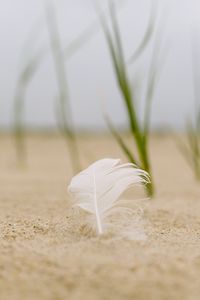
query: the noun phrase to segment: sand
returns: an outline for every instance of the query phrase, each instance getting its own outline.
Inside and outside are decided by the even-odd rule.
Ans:
[[[20,167],[17,163],[14,145],[11,137],[5,135],[0,137],[0,300],[7,300],[97,300],[111,299],[150,300],[174,299],[181,300],[200,299],[200,183],[196,182],[189,168],[175,146],[174,142],[170,136],[152,136],[151,141],[151,152],[155,182],[157,187],[156,196],[145,209],[144,216],[147,241],[133,241],[126,239],[114,239],[110,236],[97,237],[84,229],[84,215],[79,215],[72,209],[70,200],[67,193],[67,185],[71,175],[70,163],[65,143],[60,136],[52,135],[31,136],[27,140],[27,166]],[[79,142],[83,167],[93,160],[104,157],[124,157],[117,145],[110,137],[82,137]],[[144,197],[144,192],[132,189],[126,197],[133,197],[132,201],[138,197]]]

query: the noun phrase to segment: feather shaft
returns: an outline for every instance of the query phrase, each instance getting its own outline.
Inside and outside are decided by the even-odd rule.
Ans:
[[[97,196],[96,185],[95,170],[95,165],[93,168],[93,177],[94,193],[94,201],[95,213],[97,225],[98,233],[101,234],[103,233],[101,221],[98,207]]]

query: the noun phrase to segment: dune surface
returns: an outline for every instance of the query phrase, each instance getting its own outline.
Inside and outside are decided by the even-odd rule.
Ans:
[[[59,135],[45,135],[31,135],[26,139],[27,153],[26,163],[20,166],[17,160],[14,142],[11,136],[3,134],[0,138],[0,299],[5,300],[107,300],[135,300],[174,300],[193,300],[200,299],[200,184],[195,180],[191,171],[177,149],[171,135],[157,135],[151,137],[150,147],[156,191],[156,195],[144,208],[145,231],[147,236],[146,241],[137,241],[126,239],[115,239],[111,236],[103,235],[99,238],[85,226],[85,213],[78,214],[73,208],[66,189],[72,173],[66,143]],[[107,157],[120,157],[125,160],[121,151],[110,136],[81,136],[79,140],[79,146],[83,168],[96,159]],[[143,189],[131,189],[125,196],[133,202],[138,198],[145,198]]]

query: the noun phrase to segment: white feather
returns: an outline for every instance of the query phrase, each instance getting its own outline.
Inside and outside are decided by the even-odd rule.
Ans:
[[[97,161],[81,172],[72,178],[71,182],[68,188],[68,190],[75,200],[75,204],[84,210],[94,215],[96,222],[97,230],[99,234],[103,234],[103,218],[107,215],[109,210],[114,206],[122,193],[133,185],[137,184],[141,184],[149,182],[149,178],[148,174],[144,171],[137,168],[133,163],[120,164],[120,159],[114,159],[106,158]]]

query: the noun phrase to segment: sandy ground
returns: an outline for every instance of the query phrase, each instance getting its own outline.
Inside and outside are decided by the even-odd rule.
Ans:
[[[128,299],[145,300],[170,299],[185,300],[200,299],[200,185],[194,179],[192,174],[187,165],[177,150],[170,136],[154,136],[151,140],[151,153],[157,192],[155,199],[146,207],[144,217],[146,221],[145,230],[148,237],[146,241],[132,241],[124,239],[117,240],[106,236],[96,237],[84,230],[84,216],[77,216],[72,209],[67,193],[67,185],[71,175],[70,162],[65,143],[59,136],[32,136],[27,139],[28,159],[26,167],[19,167],[17,163],[13,141],[9,136],[0,136],[0,300],[80,300]],[[124,157],[119,148],[110,137],[80,138],[80,145],[83,167],[93,160],[104,157]],[[136,192],[133,188],[131,195],[134,201],[136,194],[140,197],[145,197],[142,190]]]

